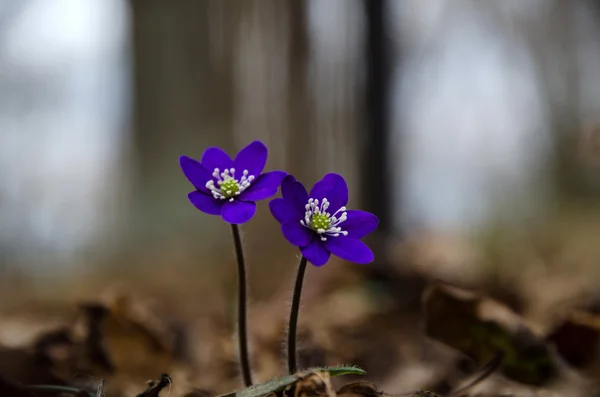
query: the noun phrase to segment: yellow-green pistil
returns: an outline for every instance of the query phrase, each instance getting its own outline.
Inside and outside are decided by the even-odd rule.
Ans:
[[[305,218],[299,222],[304,226],[311,229],[320,235],[321,241],[326,241],[328,236],[337,237],[341,234],[345,236],[349,233],[341,229],[340,224],[347,220],[346,207],[342,207],[333,214],[327,213],[330,203],[325,197],[319,204],[319,200],[310,198],[308,202],[305,206]],[[337,216],[341,211],[339,218]]]
[[[222,172],[220,172],[219,168],[215,168],[212,176],[216,179],[218,187],[215,186],[215,180],[210,180],[205,184],[206,188],[210,190],[214,198],[217,199],[233,201],[235,196],[239,195],[250,186],[255,177],[252,175],[248,175],[248,170],[243,170],[242,176],[239,180],[235,178],[235,174],[236,170],[234,168],[226,169]]]
[[[331,220],[329,215],[327,214],[321,213],[318,213],[314,214],[311,221],[311,225],[312,229],[318,232],[328,230],[331,224]]]
[[[239,184],[237,180],[232,178],[227,180],[226,180],[221,183],[220,184],[221,191],[224,193],[225,198],[229,198],[239,193],[240,189],[240,188]]]

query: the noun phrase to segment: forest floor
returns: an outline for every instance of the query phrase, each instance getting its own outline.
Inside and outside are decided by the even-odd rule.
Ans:
[[[367,374],[331,377],[321,372],[303,372],[278,395],[341,395],[346,397],[426,394],[474,396],[595,396],[595,383],[600,377],[600,306],[593,275],[549,265],[520,262],[513,266],[494,267],[467,243],[456,238],[423,234],[401,244],[391,244],[387,257],[368,267],[333,261],[320,269],[309,267],[300,311],[299,354],[303,368],[343,365],[359,366]],[[116,396],[214,396],[242,389],[237,356],[235,290],[220,291],[217,282],[211,291],[199,291],[191,274],[187,272],[167,276],[132,273],[117,280],[108,275],[66,282],[51,293],[28,284],[3,288],[0,309],[0,396],[37,397],[75,394]],[[293,276],[280,282],[275,293],[260,299],[252,299],[248,315],[253,382],[262,383],[286,374],[285,339]],[[318,383],[306,380],[318,375]],[[503,260],[517,261],[512,256]]]

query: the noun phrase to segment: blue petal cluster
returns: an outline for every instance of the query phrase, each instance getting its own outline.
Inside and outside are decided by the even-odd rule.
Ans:
[[[227,222],[231,224],[243,224],[252,218],[256,211],[256,201],[268,198],[276,194],[283,178],[288,174],[282,171],[274,171],[262,173],[267,161],[268,153],[267,147],[261,141],[254,141],[241,150],[233,160],[221,149],[217,147],[208,148],[203,154],[200,162],[187,156],[180,156],[179,162],[184,175],[196,189],[188,194],[189,201],[200,211],[213,215],[219,215]]]
[[[284,178],[281,187],[283,197],[272,200],[269,205],[272,214],[281,224],[282,233],[290,243],[300,248],[303,255],[311,263],[316,266],[322,266],[330,259],[330,253],[351,262],[362,264],[371,263],[374,258],[372,251],[360,240],[377,228],[379,221],[376,216],[368,212],[356,210],[346,210],[348,199],[348,188],[343,176],[331,173],[324,176],[322,180],[316,183],[309,193],[302,184],[289,174]]]
[[[266,199],[276,194],[281,185],[282,198],[277,198],[268,203],[272,214],[280,223],[283,235],[292,244],[300,248],[303,256],[315,266],[323,266],[329,259],[331,254],[351,262],[362,264],[370,263],[374,259],[372,251],[360,240],[376,229],[379,223],[378,217],[368,212],[347,209],[348,189],[346,182],[342,176],[332,173],[326,175],[307,192],[306,188],[292,176],[282,171],[263,172],[268,155],[268,148],[260,141],[254,141],[241,150],[233,160],[221,149],[217,147],[207,148],[199,161],[183,155],[178,159],[184,175],[196,189],[188,194],[189,201],[200,211],[213,215],[219,215],[227,222],[233,224],[241,224],[250,220],[256,212],[256,201]]]

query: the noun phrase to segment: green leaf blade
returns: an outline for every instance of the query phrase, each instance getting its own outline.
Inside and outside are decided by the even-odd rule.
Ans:
[[[297,381],[300,375],[308,373],[319,372],[328,372],[330,376],[355,375],[363,375],[367,373],[360,368],[355,366],[333,366],[331,367],[315,367],[304,370],[296,374],[279,377],[263,383],[254,385],[238,391],[222,394],[216,397],[262,397],[270,393],[279,391],[292,384]]]
[[[324,372],[328,372],[332,377],[346,375],[365,375],[366,371],[356,366],[332,366],[330,367],[315,367],[307,369],[306,371],[311,372],[319,371]]]

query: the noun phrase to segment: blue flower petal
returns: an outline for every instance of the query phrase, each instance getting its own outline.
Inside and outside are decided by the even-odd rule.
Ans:
[[[330,202],[330,206],[328,212],[332,213],[348,203],[348,187],[343,177],[337,174],[329,173],[324,176],[322,180],[316,183],[310,191],[309,198],[318,199],[321,203],[324,197]]]
[[[209,193],[209,190],[205,186],[208,181],[212,179],[211,173],[207,170],[196,160],[186,156],[180,156],[179,159],[180,166],[184,174],[189,181],[197,189],[204,192]]]
[[[243,170],[248,170],[249,174],[258,177],[263,170],[267,161],[268,151],[267,147],[260,141],[253,141],[240,151],[237,155],[233,163],[236,170],[236,175],[239,179]]]
[[[272,196],[277,193],[277,191],[283,179],[288,174],[282,171],[273,171],[262,174],[239,196],[240,200],[247,201],[255,201],[265,199]]]
[[[221,148],[215,147],[211,147],[206,149],[202,156],[201,161],[202,165],[212,174],[215,168],[218,168],[221,172],[225,169],[229,169],[233,167],[233,162],[227,153],[224,152]]]
[[[374,259],[374,255],[370,248],[360,240],[345,236],[340,236],[338,237],[327,237],[327,239],[324,243],[326,249],[333,254],[345,260],[359,264],[366,264],[371,263]]]
[[[325,265],[329,259],[330,253],[324,247],[321,240],[318,236],[314,235],[312,240],[309,245],[301,249],[303,256],[311,263],[315,266],[319,267]]]
[[[220,215],[223,202],[224,201],[216,199],[211,195],[205,194],[197,191],[193,191],[188,194],[188,198],[191,203],[198,209],[203,212],[212,215]]]
[[[315,233],[303,226],[298,222],[283,223],[281,226],[281,230],[285,238],[292,244],[298,247],[306,247],[311,241]]]
[[[303,214],[305,210],[305,206],[308,202],[308,194],[304,186],[299,182],[291,175],[287,175],[283,180],[281,185],[281,189],[283,198],[287,200],[299,211]]]
[[[256,211],[256,204],[253,202],[245,202],[237,200],[231,201],[226,200],[222,207],[221,215],[223,219],[227,222],[231,224],[241,224],[246,222],[251,219],[254,215]]]
[[[339,225],[343,230],[348,232],[348,237],[359,239],[374,231],[377,227],[379,223],[379,219],[371,213],[357,210],[347,210],[347,220]]]
[[[271,189],[262,189],[245,195],[241,195],[239,198],[240,200],[245,201],[252,202],[262,200],[273,196],[277,194],[278,189],[277,188],[273,188]]]
[[[298,222],[304,217],[304,213],[300,212],[297,207],[293,206],[290,201],[282,198],[277,198],[269,201],[269,207],[272,214],[280,223],[293,222]]]

